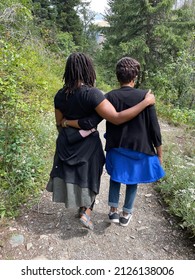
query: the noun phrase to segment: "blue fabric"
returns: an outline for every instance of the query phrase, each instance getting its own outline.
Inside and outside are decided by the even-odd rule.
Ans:
[[[125,184],[131,184],[148,183],[157,181],[161,178],[165,176],[165,173],[161,165],[157,155],[152,156],[142,153],[128,149],[122,148],[115,148],[109,150],[106,155],[106,169],[112,180],[118,182]]]
[[[126,185],[126,188],[125,199],[123,207],[123,211],[127,213],[132,213],[133,211],[133,206],[134,204],[137,191],[137,184],[132,184],[134,185]],[[120,193],[121,183],[117,182],[114,181],[110,179],[109,196],[108,201],[108,205],[112,207],[118,208]]]

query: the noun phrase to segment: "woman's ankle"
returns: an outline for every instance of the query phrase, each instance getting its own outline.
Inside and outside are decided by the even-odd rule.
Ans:
[[[127,216],[131,213],[128,213],[124,211],[122,213],[124,218],[125,217]]]
[[[113,212],[118,212],[118,208],[114,207],[111,206],[110,208],[110,212],[115,213]]]
[[[86,208],[85,212],[89,217],[91,215],[91,211],[93,211],[89,208]]]

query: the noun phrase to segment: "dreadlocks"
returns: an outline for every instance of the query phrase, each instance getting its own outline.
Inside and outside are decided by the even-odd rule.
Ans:
[[[66,93],[69,94],[73,93],[74,90],[79,87],[81,83],[85,83],[83,84],[90,86],[88,87],[93,87],[95,83],[96,78],[96,74],[91,59],[88,57],[83,53],[75,52],[70,55],[67,60],[65,70],[63,77],[65,90]]]
[[[134,59],[130,57],[123,57],[125,58],[120,59],[117,64],[116,67],[116,75],[119,82],[121,84],[129,83],[131,81],[137,77],[135,76],[138,76],[140,70],[140,66],[139,62]]]

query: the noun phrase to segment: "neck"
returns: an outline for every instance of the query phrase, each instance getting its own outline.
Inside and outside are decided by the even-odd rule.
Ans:
[[[78,83],[78,87],[80,87],[84,85],[83,81],[79,80]]]
[[[134,87],[135,85],[134,80],[131,81],[131,82],[123,84],[121,84],[121,87]]]

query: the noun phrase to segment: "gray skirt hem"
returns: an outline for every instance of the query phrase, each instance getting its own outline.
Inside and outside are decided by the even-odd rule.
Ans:
[[[64,203],[66,208],[73,208],[84,207],[89,208],[95,200],[96,194],[88,188],[81,188],[79,185],[70,183],[66,183],[63,179],[56,177],[52,178],[51,177],[47,185],[46,190],[53,193],[53,194],[52,198],[53,202],[62,203]]]

